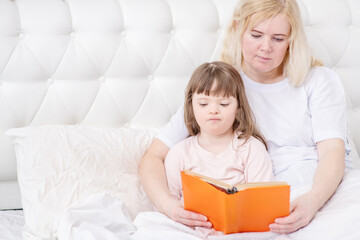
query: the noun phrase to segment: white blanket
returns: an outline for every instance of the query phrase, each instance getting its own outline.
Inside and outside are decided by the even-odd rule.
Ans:
[[[360,170],[354,170],[346,173],[342,182],[334,195],[316,215],[309,225],[293,233],[285,235],[275,234],[270,232],[254,233],[243,233],[223,235],[219,232],[214,231],[206,231],[203,229],[193,229],[173,221],[162,214],[157,212],[141,212],[132,223],[131,219],[122,202],[105,194],[96,195],[85,201],[79,202],[67,210],[58,221],[58,240],[81,240],[85,239],[90,240],[94,239],[111,240],[130,239],[163,240],[197,240],[201,239],[238,240],[244,239],[249,240],[254,239],[258,240],[263,239],[286,240],[286,239],[299,240],[325,239],[330,240],[347,239],[351,240],[360,239]]]
[[[21,230],[25,223],[22,210],[6,210],[4,211],[0,211],[0,239],[3,240],[19,240],[23,239]]]

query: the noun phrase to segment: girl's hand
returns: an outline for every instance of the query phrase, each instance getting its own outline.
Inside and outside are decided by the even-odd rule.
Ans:
[[[190,211],[185,210],[183,206],[180,201],[173,198],[171,198],[164,204],[163,209],[164,213],[170,218],[175,221],[181,223],[190,227],[202,227],[211,228],[212,224],[208,221],[206,216]]]
[[[271,232],[280,233],[290,233],[295,231],[309,224],[313,218],[320,207],[317,207],[314,200],[314,196],[309,193],[306,193],[293,201],[290,205],[290,214],[285,217],[275,219],[275,223],[269,225]]]

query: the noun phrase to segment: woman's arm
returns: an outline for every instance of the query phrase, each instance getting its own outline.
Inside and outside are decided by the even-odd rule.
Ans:
[[[189,226],[194,226],[211,227],[211,224],[205,216],[189,211],[183,209],[182,202],[172,197],[169,191],[166,178],[164,166],[164,160],[170,148],[156,138],[153,142],[148,150],[142,158],[139,168],[139,173],[141,182],[149,198],[158,210],[166,215],[175,221],[182,223]]]
[[[160,141],[159,139],[155,138],[148,150],[144,155],[140,162],[139,169],[139,174],[141,182],[147,195],[152,202],[159,211],[164,212],[162,208],[164,202],[170,195],[169,190],[167,184],[165,172],[164,167],[164,162],[166,155],[169,151],[169,147]]]
[[[294,200],[290,205],[290,215],[286,217],[276,219],[274,224],[270,224],[270,229],[272,232],[283,233],[289,233],[297,230],[302,227],[306,226],[312,220],[316,213],[330,198],[333,195],[341,181],[344,173],[345,165],[344,156],[345,158],[345,150],[344,141],[335,137],[334,139],[328,139],[317,143],[318,155],[319,161],[318,166],[315,172],[313,183],[311,190],[307,193]]]

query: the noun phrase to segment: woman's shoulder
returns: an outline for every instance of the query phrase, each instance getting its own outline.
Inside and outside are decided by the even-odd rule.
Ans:
[[[318,84],[323,82],[332,81],[335,79],[338,79],[338,74],[332,69],[328,67],[322,66],[316,66],[311,69],[306,79],[305,84],[309,85],[310,84]]]
[[[341,83],[340,79],[338,75],[333,69],[323,66],[318,66],[312,68],[309,73],[306,80],[305,79],[304,85],[305,89],[309,92],[316,91],[321,91],[327,89],[341,88]]]

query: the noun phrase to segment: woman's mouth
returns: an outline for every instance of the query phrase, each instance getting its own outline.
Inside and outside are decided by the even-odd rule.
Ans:
[[[271,58],[259,56],[256,57],[261,61],[267,61],[271,60]]]

